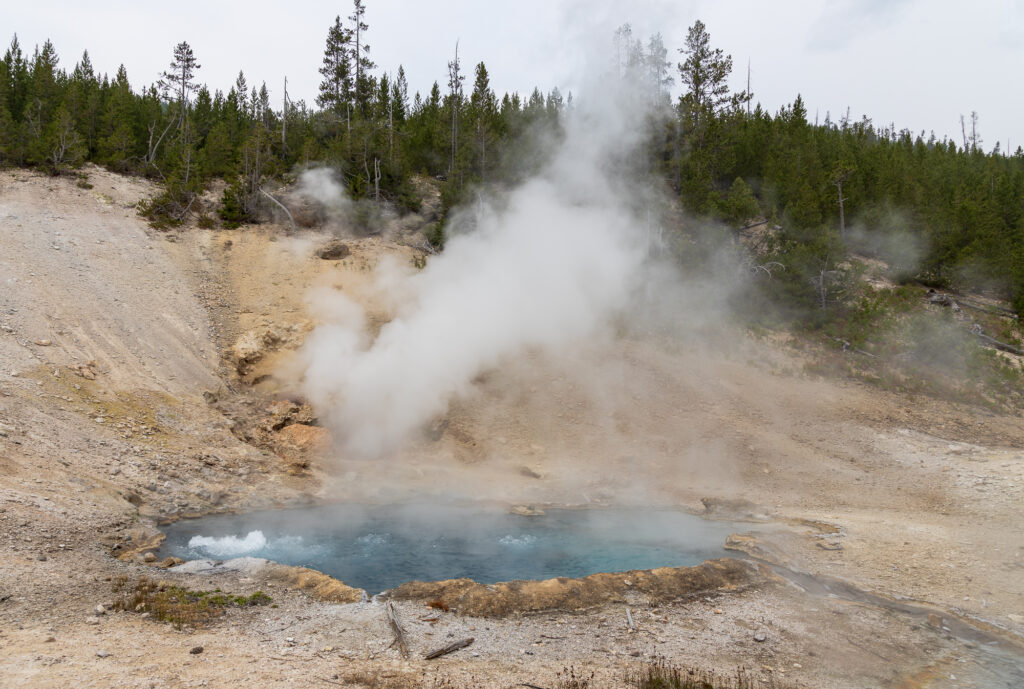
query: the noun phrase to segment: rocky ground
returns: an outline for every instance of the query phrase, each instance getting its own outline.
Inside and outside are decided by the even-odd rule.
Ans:
[[[668,347],[663,342],[633,341],[578,355],[577,365],[536,355],[488,374],[429,434],[385,465],[341,457],[287,376],[294,351],[316,323],[304,300],[312,287],[341,290],[367,304],[376,323],[387,321],[390,306],[371,291],[372,269],[385,255],[410,261],[421,253],[400,235],[347,241],[350,254],[324,260],[314,254],[330,238],[313,230],[291,238],[270,227],[156,233],[138,218],[133,205],[150,191],[146,183],[92,168],[89,188],[28,172],[0,172],[0,672],[4,686],[47,687],[335,686],[556,686],[565,667],[594,676],[591,686],[615,686],[644,660],[659,657],[727,672],[744,665],[757,677],[811,687],[1009,687],[1024,684],[1019,653],[1024,632],[1024,536],[1019,524],[1024,487],[1024,426],[1020,419],[803,375],[800,359],[765,342],[718,347]],[[575,599],[548,586],[502,593],[500,609],[476,605],[466,591],[447,588],[396,593],[395,607],[408,632],[412,654],[405,660],[394,647],[383,600],[366,601],[336,583],[267,565],[161,567],[153,554],[163,520],[332,499],[371,501],[468,494],[500,502],[598,507],[618,503],[671,505],[721,518],[769,522],[768,531],[733,544],[758,558],[729,579],[701,579],[697,571],[665,587],[643,584],[642,573],[567,585]],[[132,611],[108,609],[123,578],[147,577],[246,595],[260,588],[274,599],[269,606],[232,608],[207,627],[179,629]],[[468,636],[474,644],[438,660],[422,660],[425,651]],[[425,606],[435,595],[450,600],[449,612]],[[589,370],[608,372],[596,385]]]

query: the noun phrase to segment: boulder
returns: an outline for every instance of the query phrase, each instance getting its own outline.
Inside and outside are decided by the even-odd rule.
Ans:
[[[324,260],[339,260],[348,257],[351,253],[349,246],[345,243],[339,240],[332,240],[315,251],[315,256]]]

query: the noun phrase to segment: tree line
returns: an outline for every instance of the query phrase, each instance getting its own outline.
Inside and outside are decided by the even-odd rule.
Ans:
[[[272,104],[266,84],[255,85],[241,72],[226,92],[200,83],[201,64],[186,41],[174,47],[168,68],[153,85],[134,90],[122,65],[113,77],[97,73],[86,51],[70,71],[61,68],[55,47],[48,40],[28,57],[15,36],[0,62],[0,163],[59,172],[89,162],[159,180],[163,191],[145,210],[154,221],[173,225],[202,212],[195,201],[209,180],[221,178],[228,184],[218,211],[223,225],[259,220],[262,184],[305,165],[327,165],[336,170],[352,197],[415,209],[419,202],[414,175],[439,178],[445,208],[452,207],[478,184],[508,184],[522,177],[545,153],[530,138],[540,129],[556,132],[570,99],[557,91],[495,94],[484,62],[467,71],[455,44],[445,79],[410,97],[404,67],[386,72],[373,61],[364,0],[353,0],[352,14],[328,25],[315,105],[285,97]],[[626,24],[614,33],[610,52],[613,72],[649,99],[651,116],[635,123],[647,134],[643,165],[650,181],[666,187],[691,211],[735,230],[766,218],[770,228],[755,260],[786,266],[773,274],[771,289],[787,298],[826,310],[842,288],[837,276],[851,251],[877,255],[892,263],[899,277],[939,286],[986,288],[1012,300],[1024,312],[1024,152],[983,151],[975,114],[961,142],[842,116],[811,122],[801,96],[773,113],[755,103],[752,92],[731,92],[732,58],[712,46],[706,26],[697,21],[672,57],[660,34],[641,41]],[[681,96],[670,96],[677,77]]]

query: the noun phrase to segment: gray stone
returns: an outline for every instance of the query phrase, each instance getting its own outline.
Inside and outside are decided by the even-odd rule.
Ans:
[[[338,260],[349,256],[351,252],[347,244],[337,240],[333,240],[316,250],[315,255],[319,258],[326,260]]]

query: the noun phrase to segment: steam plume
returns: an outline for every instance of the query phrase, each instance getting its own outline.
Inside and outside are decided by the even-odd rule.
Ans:
[[[579,107],[566,112],[564,136],[540,173],[499,200],[479,203],[471,210],[473,231],[451,238],[443,254],[433,258],[421,272],[392,265],[378,275],[379,287],[397,300],[395,316],[374,338],[368,337],[364,309],[341,293],[321,291],[312,298],[323,324],[310,336],[304,349],[305,394],[325,415],[349,452],[373,456],[392,450],[431,419],[445,412],[451,399],[468,391],[475,376],[530,348],[561,350],[608,333],[613,320],[625,311],[642,284],[648,252],[647,231],[632,210],[633,191],[623,184],[623,168],[636,142],[639,115],[630,104],[645,99],[604,95],[589,102],[603,107]]]

